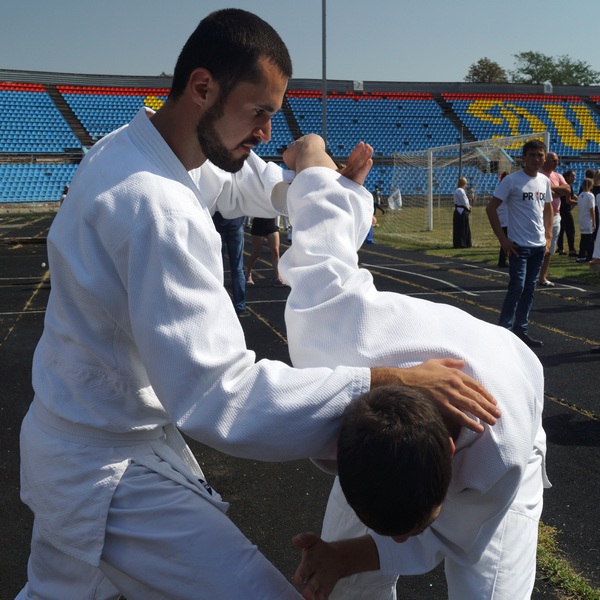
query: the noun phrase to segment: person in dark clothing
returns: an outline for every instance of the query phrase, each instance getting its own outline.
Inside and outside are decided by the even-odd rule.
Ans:
[[[573,170],[568,170],[562,175],[571,188],[571,196],[560,196],[561,203],[560,208],[561,224],[557,244],[557,251],[561,256],[567,253],[563,250],[564,244],[564,240],[565,234],[567,239],[568,251],[569,256],[576,256],[575,243],[575,226],[571,208],[577,204],[576,195],[573,186],[576,175]]]

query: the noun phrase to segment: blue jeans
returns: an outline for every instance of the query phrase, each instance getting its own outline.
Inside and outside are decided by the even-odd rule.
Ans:
[[[507,292],[503,304],[499,321],[499,325],[512,330],[517,334],[525,333],[527,329],[529,316],[533,303],[533,299],[537,281],[541,268],[545,252],[545,247],[518,247],[519,256],[509,256],[509,272],[510,278]]]
[[[236,312],[241,312],[246,310],[245,294],[246,287],[244,271],[244,261],[243,257],[244,241],[244,230],[243,226],[237,229],[225,231],[221,233],[223,244],[227,251],[230,266],[233,302]]]

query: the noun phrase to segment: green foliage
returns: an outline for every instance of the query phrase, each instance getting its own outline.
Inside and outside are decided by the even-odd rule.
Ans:
[[[594,71],[587,62],[573,59],[566,55],[554,58],[537,51],[527,51],[515,54],[515,69],[509,72],[513,82],[524,84],[542,84],[549,82],[553,85],[592,85],[600,81],[600,72]]]
[[[506,72],[498,63],[486,57],[484,57],[471,65],[467,74],[463,80],[470,83],[508,83],[508,78]]]
[[[600,72],[593,70],[587,61],[573,59],[567,55],[552,57],[537,51],[525,51],[513,55],[515,59],[515,67],[508,72],[496,62],[486,57],[481,58],[470,66],[464,81],[471,83],[509,83],[509,75],[511,83],[526,84],[544,84],[549,82],[553,85],[569,85],[573,86],[582,85],[594,85],[600,82]]]

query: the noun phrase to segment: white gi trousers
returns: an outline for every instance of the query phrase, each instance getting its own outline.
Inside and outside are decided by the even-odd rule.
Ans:
[[[143,465],[132,463],[127,469],[115,491],[108,514],[104,547],[98,568],[60,552],[46,541],[34,523],[32,550],[28,566],[28,583],[16,600],[117,600],[122,593],[129,600],[264,600],[269,599],[300,600],[299,593],[238,529],[222,511],[199,495]]]

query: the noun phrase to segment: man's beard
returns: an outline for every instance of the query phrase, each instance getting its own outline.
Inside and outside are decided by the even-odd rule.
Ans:
[[[222,116],[223,112],[221,103],[217,101],[217,104],[209,109],[201,118],[198,123],[196,132],[198,141],[204,156],[216,166],[228,172],[233,173],[238,172],[243,166],[248,156],[245,154],[238,158],[234,157],[231,151],[226,148],[219,137],[214,127],[215,121]],[[253,145],[260,143],[260,139],[253,137],[241,143]]]

